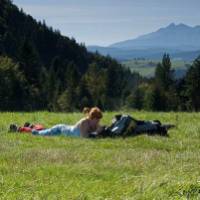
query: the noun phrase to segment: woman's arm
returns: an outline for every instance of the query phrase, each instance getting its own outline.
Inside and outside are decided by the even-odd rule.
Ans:
[[[86,120],[82,121],[82,123],[80,125],[80,136],[83,137],[89,137],[90,129],[89,124],[87,120]]]
[[[96,131],[98,135],[100,133],[104,130],[105,126],[104,126],[98,125]]]

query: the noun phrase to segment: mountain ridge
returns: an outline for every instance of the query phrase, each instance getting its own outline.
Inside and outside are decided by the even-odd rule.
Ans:
[[[119,60],[124,60],[131,59],[139,57],[150,58],[153,54],[152,58],[160,58],[161,55],[165,53],[176,54],[171,56],[175,58],[177,53],[181,56],[177,59],[188,59],[187,52],[190,56],[190,60],[195,59],[196,53],[200,51],[200,24],[193,27],[182,23],[176,24],[172,23],[167,26],[159,29],[153,32],[139,36],[136,38],[114,43],[106,47],[94,46],[88,46],[87,49],[92,52],[98,51],[101,54],[105,55],[109,54],[110,56]],[[191,55],[194,51],[193,56]],[[157,52],[159,48],[159,53]],[[141,52],[144,51],[144,53]]]
[[[175,25],[175,23],[170,23],[167,27],[161,28],[156,31],[146,34],[139,36],[135,39],[131,39],[119,42],[109,45],[109,47],[114,47],[128,49],[144,48],[155,47],[179,47],[179,49],[182,45],[184,46],[184,50],[189,50],[185,47],[189,46],[190,48],[192,47],[194,48],[190,50],[198,50],[196,49],[200,47],[200,26],[196,26],[192,27],[182,23]]]

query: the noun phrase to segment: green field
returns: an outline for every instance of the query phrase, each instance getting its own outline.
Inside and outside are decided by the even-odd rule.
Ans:
[[[27,134],[7,133],[8,124],[15,122],[15,123],[22,124],[26,121],[37,123],[39,122],[49,127],[57,123],[65,123],[72,124],[82,117],[81,113],[67,114],[42,112],[38,113],[1,113],[0,118],[0,199],[23,199],[27,200],[32,199],[72,199],[87,200],[85,199],[99,200],[108,199],[106,200],[156,199],[200,199],[200,113],[166,113],[132,112],[128,113],[136,118],[145,119],[160,119],[162,122],[173,123],[178,126],[169,132],[170,137],[166,138],[158,136],[151,136],[143,135],[124,139],[120,138],[110,139],[86,139],[62,137],[48,137],[34,136]],[[109,124],[112,118],[115,113],[105,113],[102,123]]]
[[[156,65],[157,67],[158,62],[162,62],[159,60],[129,60],[131,61],[126,61],[121,63],[126,67],[130,68],[131,70],[132,71],[137,72],[143,76],[150,77],[154,76]],[[181,77],[186,71],[191,64],[192,63],[180,60],[172,60],[172,69],[174,69],[177,77]]]

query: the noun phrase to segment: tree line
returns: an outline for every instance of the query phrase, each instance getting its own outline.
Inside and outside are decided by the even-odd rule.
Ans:
[[[164,54],[163,58],[161,63],[158,63],[155,72],[155,77],[150,79],[146,82],[140,84],[136,89],[132,91],[131,95],[127,98],[127,102],[128,106],[137,109],[141,109],[157,111],[200,111],[200,57],[194,60],[194,61],[183,78],[177,79],[175,77],[174,70],[172,69],[171,62],[169,54]]]

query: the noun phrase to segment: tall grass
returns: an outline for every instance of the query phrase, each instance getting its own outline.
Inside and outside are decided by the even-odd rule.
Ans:
[[[128,199],[200,199],[200,113],[161,113],[139,112],[129,112],[133,117],[147,120],[158,119],[163,122],[176,124],[178,126],[169,132],[170,138],[143,135],[131,138],[99,139],[87,139],[64,137],[42,137],[29,134],[8,133],[7,130],[10,123],[22,124],[27,121],[34,123],[41,123],[48,127],[58,123],[62,123],[73,124],[83,116],[79,113],[71,113],[67,114],[42,112],[37,112],[33,113],[1,113],[0,118],[0,199],[75,199]],[[103,124],[109,124],[114,114],[113,112],[104,113]]]

